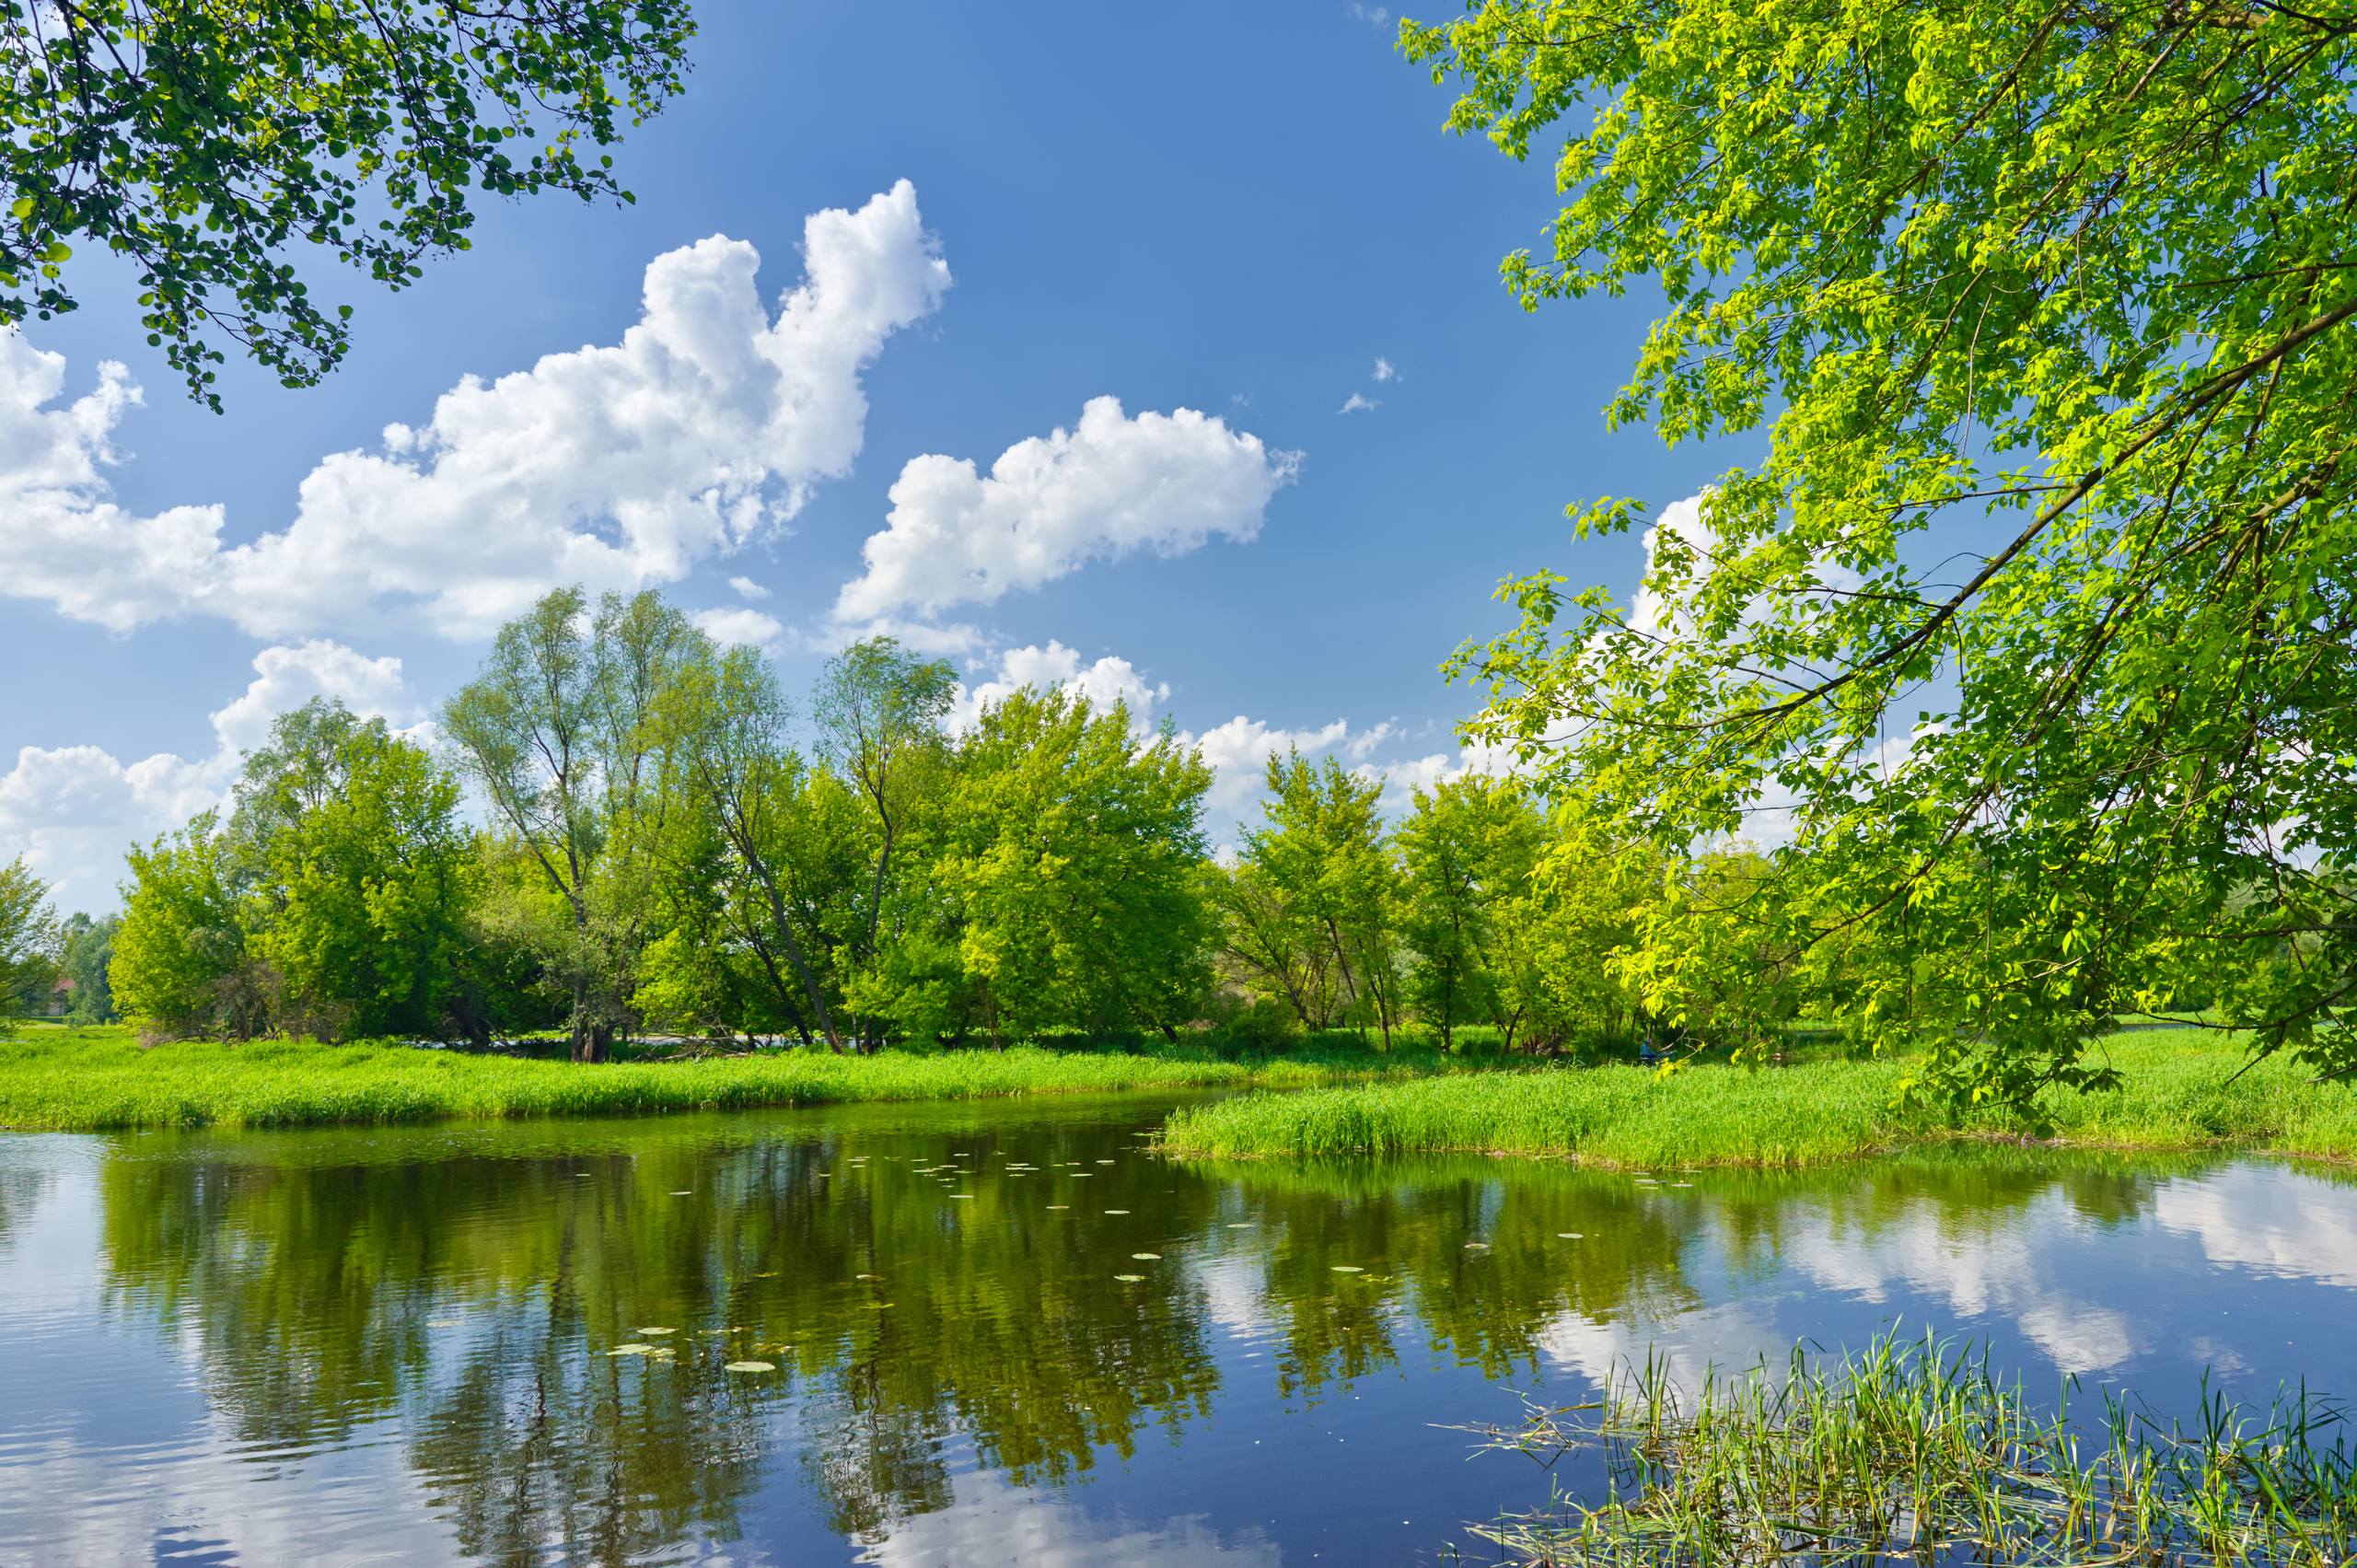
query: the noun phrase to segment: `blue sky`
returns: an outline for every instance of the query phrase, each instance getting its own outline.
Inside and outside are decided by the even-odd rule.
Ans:
[[[219,506],[219,531],[196,566],[165,548],[135,584],[29,530],[0,569],[0,655],[20,674],[1,694],[0,856],[29,851],[71,908],[109,904],[122,843],[205,797],[273,711],[322,689],[417,723],[480,659],[483,628],[451,610],[506,525],[454,511],[448,471],[386,504],[384,538],[321,535],[327,546],[184,593],[248,542],[288,529],[323,459],[360,451],[398,479],[438,440],[443,469],[524,459],[471,436],[460,406],[407,452],[385,447],[389,424],[426,430],[445,392],[624,338],[651,261],[718,235],[753,247],[763,312],[803,280],[805,219],[828,208],[853,214],[903,180],[952,283],[811,396],[838,457],[797,468],[771,448],[804,439],[771,398],[740,441],[697,404],[641,413],[699,448],[679,470],[680,494],[751,464],[766,472],[734,500],[766,516],[637,577],[772,649],[790,691],[804,687],[830,645],[865,623],[838,614],[870,537],[900,527],[917,575],[966,548],[961,528],[1049,528],[1047,552],[986,598],[924,604],[888,586],[862,601],[949,648],[973,683],[1065,671],[1153,693],[1155,713],[1225,749],[1224,812],[1244,804],[1252,747],[1281,734],[1314,735],[1401,777],[1455,764],[1451,727],[1475,700],[1436,674],[1454,645],[1503,625],[1495,581],[1541,564],[1630,591],[1641,567],[1638,540],[1573,541],[1562,506],[1604,492],[1673,502],[1736,454],[1666,449],[1649,430],[1608,431],[1598,412],[1634,358],[1650,301],[1587,301],[1527,316],[1496,282],[1501,254],[1537,240],[1555,207],[1549,173],[1442,131],[1449,96],[1392,52],[1390,26],[1340,0],[1154,7],[819,6],[706,0],[687,94],[616,151],[634,207],[542,199],[486,210],[473,245],[399,296],[329,272],[314,285],[357,307],[352,357],[324,387],[288,392],[242,365],[225,374],[225,416],[189,403],[103,269],[82,273],[83,311],[30,328],[16,350],[0,477],[22,513],[41,445],[72,438],[88,470],[63,502],[76,518],[110,506],[156,539],[182,507]],[[925,469],[946,490],[894,520],[891,489],[913,459],[994,460],[1020,444],[1073,482],[1035,492]],[[1039,446],[1104,397],[1120,400],[1119,449]],[[503,474],[501,504],[554,518],[580,497],[536,499],[529,474]],[[434,577],[434,592],[353,575],[372,552]],[[88,402],[110,359],[145,391],[135,407]],[[55,397],[20,389],[39,354],[64,358]],[[530,577],[528,551],[501,566],[504,593]],[[668,484],[657,453],[626,482]],[[565,526],[598,538],[611,521],[584,515]]]

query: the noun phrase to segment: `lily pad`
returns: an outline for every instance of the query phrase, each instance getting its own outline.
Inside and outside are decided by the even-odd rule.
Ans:
[[[1046,1206],[1048,1210],[1052,1211],[1069,1210],[1070,1204],[1056,1203]]]
[[[644,1343],[630,1343],[616,1348],[607,1353],[610,1356],[642,1355],[649,1353],[656,1347]]]
[[[1129,1273],[1122,1273],[1112,1276],[1118,1281],[1124,1283],[1143,1283],[1145,1276]]]
[[[646,1337],[670,1336],[678,1331],[673,1327],[641,1327],[636,1331],[641,1335]]]
[[[1362,1267],[1352,1265],[1334,1265],[1330,1267],[1330,1272],[1347,1274],[1360,1274],[1365,1272]]]
[[[1232,1222],[1227,1225],[1225,1228],[1237,1229],[1254,1228],[1254,1222]]]
[[[1132,1258],[1136,1260],[1160,1260],[1162,1255],[1153,1252],[1143,1251],[1132,1253]]]
[[[1558,1237],[1562,1239],[1584,1239],[1584,1233],[1564,1232],[1566,1233],[1556,1233]]]
[[[1490,1249],[1490,1243],[1475,1240],[1465,1243],[1465,1249],[1473,1250],[1486,1250]]]
[[[725,1370],[732,1373],[751,1374],[771,1373],[776,1370],[775,1364],[761,1360],[740,1360],[726,1364]]]
[[[1127,1215],[1131,1212],[1125,1209],[1108,1209],[1102,1212],[1109,1215]]]

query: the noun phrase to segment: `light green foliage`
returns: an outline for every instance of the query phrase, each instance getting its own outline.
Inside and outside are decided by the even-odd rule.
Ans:
[[[217,818],[206,811],[181,830],[129,851],[122,922],[115,936],[108,974],[114,1004],[122,1016],[151,1035],[200,1036],[222,1032],[247,1038],[261,1028],[266,1014],[259,984],[249,959],[241,901],[228,837],[216,830]]]
[[[439,1030],[463,961],[463,913],[469,899],[470,845],[457,820],[459,784],[420,745],[391,734],[382,717],[362,721],[338,703],[317,699],[274,722],[269,743],[247,758],[226,839],[243,859],[249,952],[266,968],[274,1028],[332,1039]]]
[[[1664,306],[1610,419],[1652,422],[1673,442],[1769,427],[1765,459],[1723,474],[1694,517],[1657,527],[1639,611],[1543,572],[1504,586],[1521,625],[1456,661],[1492,691],[1473,735],[1509,746],[1646,860],[1738,834],[1768,796],[1797,803],[1756,912],[1759,947],[1805,972],[1830,942],[1854,974],[1842,1021],[1879,1043],[1929,1046],[1920,1080],[1957,1101],[2029,1099],[2046,1084],[2097,1083],[2082,1048],[2113,1012],[2200,999],[2330,1070],[2350,1065],[2350,1031],[2331,1028],[2357,981],[2349,855],[2357,845],[2357,660],[2350,657],[2357,519],[2350,388],[2357,382],[2357,260],[2348,249],[2357,174],[2357,29],[2302,8],[2215,3],[2129,10],[2012,0],[1946,13],[1838,0],[1765,8],[1706,0],[1646,8],[1599,0],[1477,0],[1455,24],[1402,29],[1405,50],[1461,91],[1449,122],[1523,158],[1561,125],[1562,207],[1547,250],[1508,258],[1505,281],[1527,305],[1659,285]],[[1576,515],[1583,534],[1628,528],[1635,504],[1606,500]]]
[[[1269,759],[1263,825],[1246,833],[1237,864],[1211,883],[1225,912],[1225,955],[1234,977],[1248,989],[1291,1005],[1306,1028],[1319,1029],[1340,1021],[1377,1026],[1387,1041],[1403,1011],[1397,956],[1398,871],[1387,846],[1379,807],[1382,781],[1358,778],[1331,758],[1316,766],[1292,749],[1285,759]]]
[[[1202,803],[1213,779],[1200,754],[1165,732],[1145,741],[1133,735],[1125,705],[1098,713],[1080,695],[1024,689],[990,706],[960,746],[940,883],[958,908],[960,954],[979,984],[992,1034],[1018,1038],[1061,1025],[1099,1033],[1149,1026],[1169,1032],[1197,1016],[1208,985],[1209,913],[1201,897]]]
[[[115,935],[121,924],[120,915],[95,918],[77,912],[60,925],[58,968],[62,978],[72,984],[67,1021],[78,1027],[110,1023],[116,1016],[108,973]]]
[[[56,922],[47,899],[48,887],[19,856],[0,868],[0,1023],[42,1000],[55,975]]]
[[[9,6],[0,17],[1,183],[10,203],[0,217],[0,327],[75,308],[64,269],[75,248],[110,250],[135,273],[142,322],[196,396],[216,409],[215,331],[227,335],[290,387],[316,383],[346,352],[348,307],[320,306],[285,252],[299,241],[396,289],[420,277],[424,258],[468,246],[475,192],[511,197],[544,191],[628,200],[601,148],[679,90],[693,26],[686,0],[547,0],[528,7],[449,6],[432,0],[232,0],[200,5],[145,0],[75,0],[71,5]]]

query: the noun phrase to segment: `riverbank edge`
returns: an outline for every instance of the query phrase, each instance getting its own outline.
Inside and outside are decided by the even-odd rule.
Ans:
[[[2040,1123],[1991,1111],[1956,1121],[1898,1105],[1904,1064],[1872,1061],[1749,1069],[1721,1065],[1690,1067],[1666,1079],[1642,1068],[1543,1069],[1439,1081],[1313,1087],[1283,1096],[1248,1093],[1170,1113],[1155,1140],[1161,1153],[1178,1159],[1360,1158],[1440,1154],[1564,1161],[1602,1171],[1802,1167],[1969,1143],[2082,1153],[2247,1155],[2340,1165],[2357,1164],[2357,1086],[2320,1083],[2282,1057],[2252,1063],[2247,1049],[2229,1035],[2192,1042],[2154,1030],[2107,1042],[2105,1050],[2125,1082],[2116,1092],[2053,1092],[2039,1100]]]
[[[795,1109],[836,1105],[1362,1086],[1481,1069],[1435,1054],[1295,1057],[1247,1063],[1189,1054],[1063,1051],[1028,1046],[922,1056],[889,1052],[864,1058],[802,1052],[579,1065],[561,1061],[479,1055],[388,1042],[328,1045],[314,1041],[180,1042],[150,1048],[90,1031],[78,1038],[0,1037],[0,1132],[97,1132],[175,1130],[250,1131]]]

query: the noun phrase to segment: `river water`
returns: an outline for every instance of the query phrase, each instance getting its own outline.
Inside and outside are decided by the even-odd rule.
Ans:
[[[267,1135],[0,1136],[0,1563],[759,1563],[1263,1565],[1492,1562],[1466,1523],[1545,1503],[1549,1479],[1520,1456],[1474,1453],[1462,1423],[1516,1421],[1525,1397],[1568,1403],[1631,1358],[1664,1355],[1686,1375],[1924,1329],[1980,1341],[2036,1389],[2123,1384],[2160,1409],[2190,1408],[2204,1367],[2228,1394],[2263,1402],[2281,1382],[2357,1393],[2357,1186],[2347,1174],[2258,1162],[2085,1160],[2015,1152],[1911,1156],[1797,1174],[1583,1173],[1559,1164],[1451,1158],[1371,1165],[1175,1164],[1145,1147],[1168,1102],[1130,1098]]]

